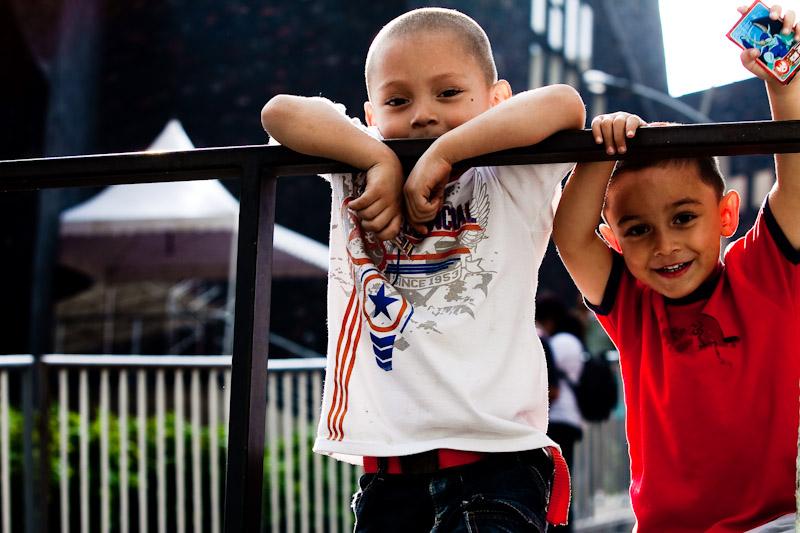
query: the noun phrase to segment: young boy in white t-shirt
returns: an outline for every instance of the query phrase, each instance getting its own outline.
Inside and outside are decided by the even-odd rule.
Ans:
[[[366,59],[366,129],[346,116],[326,99],[279,95],[270,100],[262,111],[262,125],[275,140],[299,152],[335,159],[365,171],[361,174],[332,175],[331,256],[328,293],[329,340],[325,392],[315,450],[365,466],[354,504],[357,531],[453,531],[484,524],[520,530],[544,531],[549,500],[551,522],[564,522],[569,498],[567,469],[547,435],[547,373],[541,346],[532,327],[539,267],[548,242],[561,181],[572,164],[471,168],[454,173],[453,164],[479,155],[538,142],[561,129],[582,128],[585,116],[581,99],[570,86],[550,86],[512,96],[509,84],[497,77],[489,41],[477,22],[454,10],[427,8],[408,12],[387,24],[374,39]],[[382,138],[436,138],[405,180],[401,163]],[[403,220],[402,194],[408,228],[397,239]]]

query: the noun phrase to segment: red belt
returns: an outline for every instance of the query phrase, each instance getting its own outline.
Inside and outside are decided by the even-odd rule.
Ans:
[[[363,456],[365,473],[372,474],[377,473],[380,465],[384,463],[382,471],[388,474],[429,474],[443,469],[472,464],[485,458],[489,453],[446,449],[438,449],[406,456],[381,457]],[[554,447],[546,447],[547,451],[553,462],[553,475],[547,515],[547,521],[554,525],[566,525],[571,496],[570,483],[570,476],[567,464],[558,448]]]
[[[364,456],[364,473],[378,473],[380,462],[385,462],[384,472],[390,474],[430,474],[442,469],[456,467],[474,463],[486,457],[488,453],[447,449],[438,449],[405,456],[379,457]]]
[[[556,447],[547,447],[546,449],[549,453],[554,464],[553,477],[551,487],[551,491],[546,519],[549,524],[556,525],[566,525],[568,521],[568,514],[571,496],[571,481],[568,466],[560,450]]]

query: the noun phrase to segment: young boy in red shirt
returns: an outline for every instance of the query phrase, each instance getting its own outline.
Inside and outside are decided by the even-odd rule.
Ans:
[[[800,154],[780,154],[775,157],[777,178],[751,230],[728,247],[720,262],[720,238],[733,236],[738,224],[739,196],[735,191],[724,192],[724,183],[713,158],[623,162],[579,164],[566,186],[555,219],[553,237],[568,271],[621,353],[632,478],[630,492],[639,532],[760,531],[790,531],[795,521],[795,465],[798,436],[798,383],[800,372]],[[755,62],[756,51],[742,52],[742,65],[765,81],[774,119],[800,119],[800,83],[783,86],[768,76]],[[598,143],[604,143],[609,154],[626,153],[626,142],[644,122],[635,115],[616,113],[595,118],[591,126]],[[793,11],[786,11],[782,31],[800,36]],[[780,19],[780,7],[771,7],[771,19]],[[602,239],[595,233],[600,215]]]

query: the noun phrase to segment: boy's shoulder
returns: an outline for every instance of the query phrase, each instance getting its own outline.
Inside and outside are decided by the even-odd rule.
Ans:
[[[794,266],[800,265],[800,251],[792,246],[783,229],[770,208],[769,201],[765,200],[753,224],[746,234],[732,242],[727,246],[724,253],[725,263],[733,267],[738,267],[740,262],[744,261],[768,268],[774,268],[775,264],[788,263]]]

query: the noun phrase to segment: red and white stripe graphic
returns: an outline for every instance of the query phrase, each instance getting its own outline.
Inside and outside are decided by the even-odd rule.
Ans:
[[[356,290],[354,286],[343,319],[337,344],[334,374],[334,387],[333,396],[327,417],[327,424],[329,439],[341,441],[344,436],[343,423],[347,413],[349,396],[349,383],[356,357],[356,353],[361,333],[362,321],[360,315],[361,304],[356,295]]]

